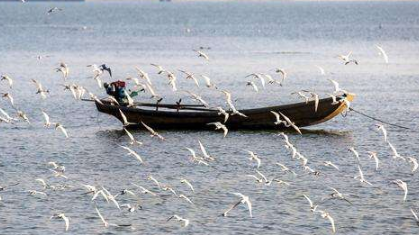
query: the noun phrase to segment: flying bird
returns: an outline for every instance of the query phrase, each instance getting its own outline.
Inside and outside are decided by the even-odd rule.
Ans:
[[[7,81],[9,85],[10,89],[12,89],[13,83],[13,79],[7,75],[2,75],[0,81]]]
[[[178,220],[176,221],[182,222],[182,227],[187,227],[189,225],[190,221],[187,219],[185,219],[175,214],[176,215],[171,216],[167,221],[167,222],[173,219]]]
[[[376,46],[376,47],[379,51],[379,56],[380,54],[383,58],[386,64],[390,63],[389,62],[389,60],[387,54],[382,47],[381,47],[377,45]]]
[[[149,126],[145,124],[145,123],[141,121],[141,124],[151,133],[151,137],[157,136],[155,137],[157,137],[161,140],[165,140],[166,139],[157,132]]]
[[[63,133],[66,138],[67,138],[69,137],[66,130],[60,123],[56,123],[55,126],[55,130],[59,130]]]
[[[107,71],[110,76],[111,77],[112,77],[112,73],[111,68],[106,65],[107,64],[102,64],[102,66],[101,64],[99,68],[103,73],[103,71]]]
[[[219,122],[213,122],[211,123],[207,123],[207,125],[213,125],[215,126],[215,130],[221,130],[219,129],[223,130],[224,135],[223,133],[223,135],[225,138],[228,132],[228,130],[226,126]]]
[[[62,219],[65,223],[65,231],[68,231],[69,229],[69,218],[65,216],[65,214],[63,213],[59,213],[61,214],[55,214],[49,218],[52,219]]]
[[[241,198],[242,199],[233,205],[227,210],[223,213],[223,216],[226,217],[228,213],[239,205],[242,204],[246,204],[247,208],[249,212],[250,217],[252,217],[252,204],[249,197],[240,193],[233,193],[233,195],[235,195]]]
[[[407,196],[408,192],[408,188],[407,183],[399,179],[395,179],[397,180],[392,181],[392,183],[398,184],[396,185],[404,191],[404,195],[403,200],[406,201]]]

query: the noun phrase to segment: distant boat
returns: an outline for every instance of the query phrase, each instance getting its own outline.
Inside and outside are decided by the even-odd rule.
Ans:
[[[123,112],[127,118],[128,122],[134,123],[131,127],[135,128],[141,126],[141,121],[154,128],[167,129],[206,129],[213,128],[206,124],[213,122],[224,122],[224,116],[218,114],[218,110],[204,108],[203,106],[199,105],[153,104],[149,103],[136,103],[134,107],[130,107],[114,105],[105,100],[101,100],[102,104],[96,101],[95,102],[98,111],[104,113],[114,116],[122,122],[122,118],[119,109]],[[321,123],[327,121],[341,113],[347,109],[345,102],[338,102],[334,105],[332,98],[319,99],[318,109],[315,113],[314,101],[304,102],[292,104],[252,109],[238,110],[248,117],[244,117],[236,115],[230,116],[225,124],[229,129],[279,129],[286,127],[283,125],[275,125],[276,118],[270,111],[280,112],[286,116],[299,127],[309,126]],[[353,100],[355,95],[349,93],[337,97],[337,101],[346,99],[350,102]]]

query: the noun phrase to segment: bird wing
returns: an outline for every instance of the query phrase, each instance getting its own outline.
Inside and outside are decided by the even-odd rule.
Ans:
[[[209,158],[209,156],[205,148],[201,142],[202,141],[198,140],[200,147],[201,151],[205,157]]]
[[[305,195],[303,195],[309,203],[311,208],[312,206],[313,208],[313,203],[309,197]]]
[[[121,117],[123,120],[123,124],[126,125],[128,124],[128,122],[127,118],[124,113],[123,113],[121,109],[119,109]]]
[[[419,219],[418,216],[414,211],[412,208],[410,210],[414,217],[415,217],[416,221],[418,221],[419,223]]]
[[[334,220],[329,214],[327,217],[329,220],[331,224],[333,233],[337,232],[336,231]]]
[[[388,62],[388,57],[386,53],[383,48],[377,45],[376,46],[377,48],[381,53],[386,63],[388,64],[389,60]]]
[[[101,214],[97,207],[95,207],[97,213],[100,218],[105,225],[106,228],[108,225],[108,223]]]
[[[241,200],[239,201],[238,202],[234,204],[226,210],[223,214],[225,216],[227,216],[228,213],[236,207],[241,204]]]
[[[45,123],[50,123],[50,118],[47,113],[46,114],[43,110],[42,112],[45,120]]]
[[[125,128],[123,128],[127,135],[129,136],[130,140],[134,142],[135,140],[132,134]]]
[[[61,129],[59,130],[64,134],[66,138],[68,138],[68,134],[66,130],[63,126],[59,125],[58,127],[57,125],[57,129]]]
[[[65,228],[66,226],[65,231],[68,231],[69,227],[69,221],[68,216],[67,218],[64,214],[62,217],[62,219],[63,219],[65,223]]]

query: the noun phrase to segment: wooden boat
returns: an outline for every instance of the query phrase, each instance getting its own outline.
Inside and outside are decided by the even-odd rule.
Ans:
[[[161,129],[211,129],[215,128],[206,124],[213,122],[224,122],[224,116],[218,114],[217,110],[204,108],[200,105],[188,105],[158,104],[137,103],[132,107],[120,106],[112,104],[106,100],[101,100],[101,102],[95,101],[96,106],[99,112],[105,113],[113,116],[117,118],[122,122],[120,111],[121,110],[127,118],[128,122],[135,123],[129,128],[142,127],[141,121],[154,128]],[[332,98],[325,98],[319,100],[317,112],[315,112],[315,104],[313,101],[284,105],[252,109],[238,110],[247,116],[231,115],[225,124],[229,129],[276,129],[285,128],[285,125],[275,125],[276,118],[270,111],[280,112],[286,116],[299,127],[309,126],[321,123],[329,120],[347,109],[345,102],[338,102],[334,105]],[[345,99],[350,102],[354,99],[354,94],[348,93],[337,97],[337,101],[341,101]],[[148,107],[153,107],[153,109],[147,108]]]

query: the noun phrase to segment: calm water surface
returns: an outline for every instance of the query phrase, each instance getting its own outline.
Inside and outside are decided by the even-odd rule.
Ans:
[[[318,177],[305,173],[300,164],[292,158],[277,131],[233,131],[224,140],[221,133],[209,131],[159,131],[167,140],[163,142],[150,138],[148,133],[139,130],[133,133],[145,145],[133,148],[145,159],[143,166],[117,146],[130,142],[115,118],[98,113],[93,104],[73,100],[70,93],[62,91],[63,78],[54,70],[62,60],[70,66],[69,82],[79,83],[100,96],[104,94],[92,78],[92,71],[85,65],[107,63],[113,70],[115,80],[136,75],[134,67],[138,66],[149,73],[158,92],[170,103],[182,97],[185,103],[193,103],[180,92],[172,92],[166,78],[158,75],[150,63],[156,63],[174,71],[182,69],[210,76],[217,85],[232,92],[237,108],[247,108],[301,101],[289,93],[303,89],[310,89],[325,97],[334,90],[328,78],[338,81],[343,88],[357,94],[353,107],[385,120],[411,127],[408,131],[387,126],[389,139],[402,156],[418,157],[419,77],[419,2],[260,2],[183,2],[161,3],[157,2],[113,3],[0,3],[0,73],[9,75],[15,79],[15,86],[11,91],[3,80],[0,84],[0,92],[11,92],[17,107],[26,112],[32,123],[0,124],[0,185],[7,188],[0,193],[0,234],[61,234],[64,230],[63,221],[48,219],[54,213],[65,213],[70,219],[69,234],[160,234],[167,233],[190,234],[327,234],[331,232],[329,221],[309,212],[309,205],[301,195],[306,194],[334,217],[338,234],[418,234],[419,230],[410,212],[410,208],[419,208],[418,174],[411,174],[411,166],[407,163],[393,160],[391,152],[379,132],[375,131],[374,122],[353,113],[307,129],[303,136],[288,132],[290,140],[309,161],[308,165],[322,173]],[[158,193],[159,197],[139,194],[143,209],[130,213],[100,199],[93,203],[80,184],[104,186],[114,195],[124,189],[137,190],[131,183],[136,183]],[[274,76],[277,66],[289,71],[283,87],[269,85],[258,94],[246,85],[246,75],[256,72],[268,73]],[[288,186],[257,184],[246,175],[255,174],[255,163],[248,160],[247,149],[256,152],[262,160],[260,171],[270,177],[276,177],[292,183]],[[203,87],[198,88],[178,74],[178,90],[190,90],[200,94],[212,104],[224,105],[223,94]],[[216,159],[207,166],[190,163],[187,147],[199,150],[198,139]],[[253,204],[254,217],[250,218],[244,206],[239,206],[226,218],[220,217],[221,213],[238,200],[232,192],[240,192],[249,196]],[[158,189],[146,178],[150,175],[189,197],[194,205]],[[70,138],[66,140],[59,132],[44,128],[41,110],[48,112],[53,122],[58,121],[67,128]],[[357,172],[357,161],[349,149],[352,145],[360,152],[361,164],[366,178],[374,186],[366,186],[353,179]],[[94,210],[96,205],[111,223],[132,224],[134,228],[105,228]],[[47,161],[55,161],[65,166],[68,179],[54,178]],[[40,100],[30,79],[38,79],[50,92],[48,100]],[[331,192],[328,186],[338,188],[353,204],[335,200],[324,200]],[[360,64],[344,66],[337,56],[350,51]],[[65,190],[44,190],[35,178],[42,178],[52,185],[69,185]],[[389,181],[402,178],[408,184],[409,194],[403,203],[403,191]],[[165,222],[174,213],[190,220],[190,226],[183,228],[175,221]],[[212,48],[206,51],[211,58],[208,63],[191,51],[201,46]],[[375,171],[374,162],[368,158],[367,151],[376,151],[381,161],[379,170]],[[281,172],[275,162],[280,162],[297,171],[298,177]],[[388,52],[390,63],[386,65],[375,47],[378,43]],[[0,107],[15,116],[15,112],[5,99],[0,99]],[[122,194],[117,197],[120,204],[136,202],[132,198]],[[45,191],[48,197],[29,196],[27,190]],[[187,178],[195,186],[195,194],[179,181]],[[55,5],[64,10],[47,16],[45,11]],[[323,161],[333,161],[341,171],[323,166]],[[316,65],[326,69],[326,75],[320,75]],[[142,94],[138,99],[144,101],[149,99],[149,94]],[[112,80],[103,75],[105,81]]]

